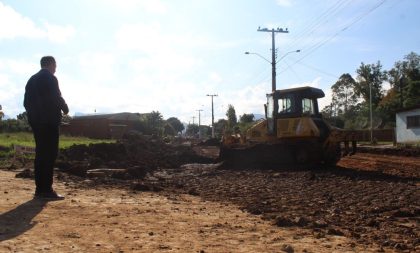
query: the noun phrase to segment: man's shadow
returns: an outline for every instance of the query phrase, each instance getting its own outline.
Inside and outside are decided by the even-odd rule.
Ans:
[[[14,209],[0,215],[0,242],[11,239],[20,235],[34,227],[37,223],[31,220],[42,211],[47,202],[47,201],[36,199],[32,199],[20,205]]]

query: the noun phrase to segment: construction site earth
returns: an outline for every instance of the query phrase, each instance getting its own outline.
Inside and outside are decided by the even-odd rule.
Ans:
[[[76,145],[61,151],[56,164],[56,174],[58,182],[64,182],[67,187],[78,189],[124,189],[131,192],[152,192],[163,196],[188,195],[196,196],[209,203],[217,203],[232,205],[262,221],[269,222],[273,228],[297,228],[308,232],[294,235],[296,241],[308,235],[317,239],[333,236],[344,237],[350,241],[348,248],[358,251],[358,247],[373,248],[377,251],[388,252],[420,252],[420,150],[415,148],[377,147],[360,147],[355,155],[342,158],[336,166],[296,168],[292,166],[266,169],[257,165],[245,168],[233,168],[227,167],[217,160],[219,150],[218,143],[213,141],[194,143],[186,140],[182,140],[165,143],[161,139],[132,134],[117,143],[108,143],[85,145]],[[15,172],[17,177],[32,178],[31,162],[26,161],[22,163],[18,160],[4,169]],[[292,243],[278,251],[296,252]],[[6,235],[8,231],[0,231],[0,238]],[[318,252],[307,248],[303,252]],[[211,248],[200,252],[213,252]],[[329,250],[339,252],[339,248]]]

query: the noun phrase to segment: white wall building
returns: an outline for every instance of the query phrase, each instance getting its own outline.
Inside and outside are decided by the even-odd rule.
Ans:
[[[420,143],[420,105],[418,105],[413,107],[398,111],[396,114],[396,139],[397,143],[406,144]]]

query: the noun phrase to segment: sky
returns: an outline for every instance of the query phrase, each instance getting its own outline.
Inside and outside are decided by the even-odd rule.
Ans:
[[[289,33],[277,33],[275,37],[277,57],[277,89],[304,86],[311,86],[323,89],[327,96],[319,101],[321,108],[331,102],[331,87],[344,72],[356,76],[356,70],[361,63],[370,64],[380,61],[384,70],[388,70],[410,52],[420,53],[420,1],[416,0],[189,0],[41,0],[34,1],[17,0],[0,0],[0,104],[8,117],[14,118],[25,110],[22,104],[26,81],[40,69],[39,60],[44,55],[53,55],[57,62],[57,76],[62,94],[70,108],[70,115],[159,111],[165,119],[175,117],[186,123],[211,125],[211,97],[206,95],[218,94],[213,98],[215,121],[225,117],[229,104],[234,106],[238,117],[245,113],[264,114],[267,93],[271,92],[271,32],[257,32],[258,28],[287,28]]]

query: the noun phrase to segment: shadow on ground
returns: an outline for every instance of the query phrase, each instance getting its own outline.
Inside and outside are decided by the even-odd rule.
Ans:
[[[24,233],[29,230],[36,225],[36,222],[32,221],[34,217],[38,215],[43,209],[47,202],[42,200],[36,199],[32,199],[28,201],[7,212],[0,215],[0,242],[11,239],[20,235]]]

